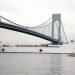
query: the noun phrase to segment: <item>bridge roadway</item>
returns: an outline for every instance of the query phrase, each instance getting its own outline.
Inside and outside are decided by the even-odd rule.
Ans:
[[[2,28],[11,30],[19,32],[28,34],[41,38],[49,41],[53,43],[54,44],[59,44],[59,41],[56,39],[54,39],[50,37],[40,33],[33,31],[23,27],[15,26],[15,25],[2,22],[0,22],[0,27]]]

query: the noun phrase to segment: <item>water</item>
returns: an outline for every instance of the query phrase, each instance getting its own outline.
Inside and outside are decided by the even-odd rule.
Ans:
[[[37,53],[0,53],[0,75],[74,75],[75,73],[75,58],[73,57],[69,57],[68,54],[47,54],[43,53],[45,54]]]

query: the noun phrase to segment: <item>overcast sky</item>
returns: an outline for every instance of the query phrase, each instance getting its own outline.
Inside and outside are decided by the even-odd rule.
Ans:
[[[53,13],[61,13],[62,22],[64,26],[65,31],[68,39],[71,40],[69,39],[74,39],[75,41],[75,20],[74,22],[75,18],[75,0],[0,0],[0,15],[5,17],[12,21],[22,25],[29,26],[34,26],[38,25],[42,23],[52,16]],[[5,29],[0,29],[0,39],[6,41],[19,41],[17,40],[24,41],[28,41],[26,40],[24,39],[30,37],[29,35],[24,35],[26,34],[18,33],[13,31],[3,30]],[[32,42],[31,39],[30,41]],[[33,38],[32,36],[31,38]]]

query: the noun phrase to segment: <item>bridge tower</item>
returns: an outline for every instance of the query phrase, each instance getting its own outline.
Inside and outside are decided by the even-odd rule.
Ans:
[[[58,40],[60,45],[61,41],[61,14],[53,14],[52,17],[52,38],[56,38],[54,37],[56,32],[55,31],[55,25],[57,25],[57,30],[58,28],[57,32],[58,30]],[[55,24],[56,23],[58,24]]]

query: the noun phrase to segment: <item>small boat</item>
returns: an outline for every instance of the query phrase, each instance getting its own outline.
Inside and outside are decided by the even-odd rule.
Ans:
[[[70,58],[71,57],[75,57],[75,53],[71,52],[73,53],[69,53]]]

